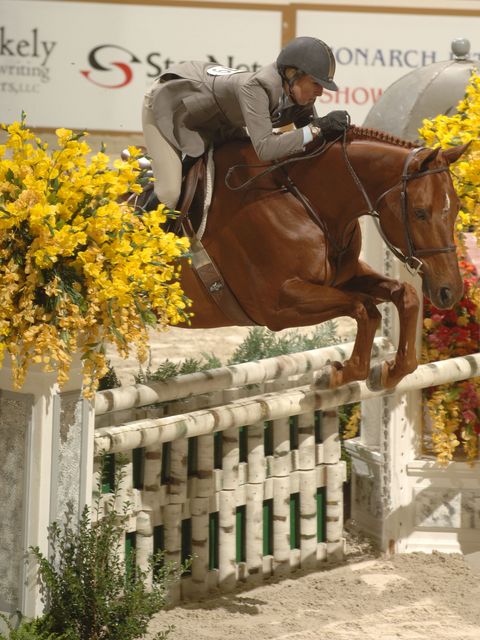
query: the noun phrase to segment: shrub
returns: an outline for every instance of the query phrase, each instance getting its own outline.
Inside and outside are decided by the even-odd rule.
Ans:
[[[220,367],[222,364],[220,360],[212,354],[203,353],[201,359],[193,358],[188,358],[180,362],[175,363],[167,359],[161,363],[157,369],[152,372],[149,368],[144,372],[141,368],[135,378],[136,384],[143,384],[152,381],[163,381],[175,376],[198,372]]]
[[[23,624],[16,630],[11,631],[11,640],[131,640],[145,636],[150,618],[165,605],[168,586],[179,577],[186,566],[176,566],[165,562],[162,553],[152,557],[146,570],[136,566],[134,556],[127,562],[119,551],[124,538],[127,504],[121,516],[114,509],[117,494],[113,493],[103,509],[101,494],[98,490],[93,509],[85,507],[78,522],[74,523],[71,516],[66,517],[64,524],[54,522],[49,529],[50,555],[48,559],[38,548],[32,548],[31,552],[38,562],[38,576],[46,613],[41,617]],[[119,486],[124,475],[120,464],[115,480],[115,487]],[[168,628],[154,636],[155,640],[164,639],[172,629]],[[94,520],[92,513],[99,518]]]
[[[236,364],[308,350],[328,346],[338,341],[337,333],[337,323],[330,321],[317,326],[311,334],[303,334],[295,329],[290,330],[281,335],[271,331],[264,327],[254,327],[250,329],[248,335],[235,351],[227,364]]]

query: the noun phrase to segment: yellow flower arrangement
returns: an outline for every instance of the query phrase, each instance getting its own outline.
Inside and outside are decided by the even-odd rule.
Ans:
[[[459,144],[470,143],[468,151],[450,168],[456,191],[461,201],[462,206],[458,220],[458,231],[472,228],[480,243],[480,75],[474,71],[466,88],[465,98],[457,104],[457,113],[450,115],[439,115],[432,119],[423,121],[423,126],[419,131],[419,135],[429,147],[435,147],[448,148]]]
[[[188,241],[164,230],[163,226],[171,212],[161,204],[156,210],[140,214],[125,196],[130,193],[139,193],[146,178],[137,161],[141,151],[131,146],[129,160],[116,160],[111,168],[109,157],[102,151],[92,155],[83,133],[78,134],[66,129],[57,129],[58,148],[52,150],[27,128],[24,113],[21,122],[0,126],[6,133],[6,143],[0,146],[0,367],[7,352],[11,359],[14,386],[22,387],[30,363],[40,363],[45,371],[58,371],[58,381],[61,386],[68,378],[73,353],[79,350],[83,361],[83,395],[91,398],[101,378],[106,372],[105,344],[114,343],[124,358],[134,346],[141,361],[147,356],[148,325],[165,326],[187,320],[189,303],[179,285],[180,259],[188,252]]]
[[[473,73],[466,89],[465,98],[457,105],[457,113],[450,116],[440,115],[430,120],[424,120],[419,134],[429,146],[446,148],[462,143],[470,142],[468,150],[451,168],[454,184],[462,205],[457,228],[461,245],[463,231],[472,230],[480,243],[480,75]],[[468,460],[472,461],[478,457],[478,439],[480,432],[480,377],[459,383],[444,385],[425,390],[424,396],[432,427],[431,433],[433,448],[439,461],[445,463],[453,459],[456,451],[462,446]],[[480,298],[479,277],[474,266],[463,260],[460,264],[464,279],[465,293],[461,301],[451,310],[441,311],[434,308],[425,299],[422,361],[429,362],[478,351],[480,343]]]

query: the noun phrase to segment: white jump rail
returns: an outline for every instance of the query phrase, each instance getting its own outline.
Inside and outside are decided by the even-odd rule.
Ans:
[[[366,382],[355,382],[333,390],[302,387],[234,401],[222,407],[197,411],[182,415],[156,419],[141,420],[121,426],[98,428],[95,434],[95,454],[126,451],[135,448],[178,439],[194,437],[248,424],[252,424],[261,420],[269,420],[306,413],[313,410],[328,410],[339,406],[395,393],[399,394],[409,390],[426,388],[467,379],[480,375],[480,353],[421,365],[413,373],[408,375],[393,389],[374,390],[369,388]]]
[[[112,412],[117,412],[157,403],[170,401],[200,394],[211,393],[219,390],[242,387],[274,380],[279,380],[313,371],[318,371],[334,361],[344,362],[351,354],[354,343],[350,342],[327,347],[265,359],[258,361],[221,367],[204,372],[200,372],[174,377],[166,381],[152,382],[147,385],[143,384],[134,385],[98,392],[95,401],[95,412],[97,416]],[[377,338],[374,342],[371,357],[373,362],[393,350],[390,342],[384,338]]]

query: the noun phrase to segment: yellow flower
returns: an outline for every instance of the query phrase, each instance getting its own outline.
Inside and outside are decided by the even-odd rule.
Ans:
[[[123,202],[125,194],[139,191],[141,172],[138,161],[141,151],[131,147],[129,161],[116,161],[111,165],[109,157],[103,151],[88,157],[91,151],[80,135],[66,129],[57,129],[58,148],[50,151],[47,145],[29,131],[23,121],[2,127],[7,133],[7,144],[0,146],[0,195],[3,204],[0,219],[0,359],[6,350],[12,358],[14,382],[18,386],[22,385],[30,362],[39,362],[47,370],[57,370],[59,384],[66,382],[73,352],[80,349],[84,364],[84,392],[86,397],[92,397],[99,379],[106,371],[105,342],[113,342],[125,356],[134,348],[141,357],[146,357],[147,325],[156,315],[159,326],[188,320],[187,304],[177,280],[179,276],[178,260],[188,251],[188,241],[176,238],[162,229],[166,219],[164,205],[140,218],[131,204]]]

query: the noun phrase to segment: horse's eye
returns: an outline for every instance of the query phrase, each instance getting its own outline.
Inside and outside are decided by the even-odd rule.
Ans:
[[[414,209],[414,214],[416,219],[419,220],[427,220],[429,216],[428,210],[424,208],[416,208],[418,209]]]

